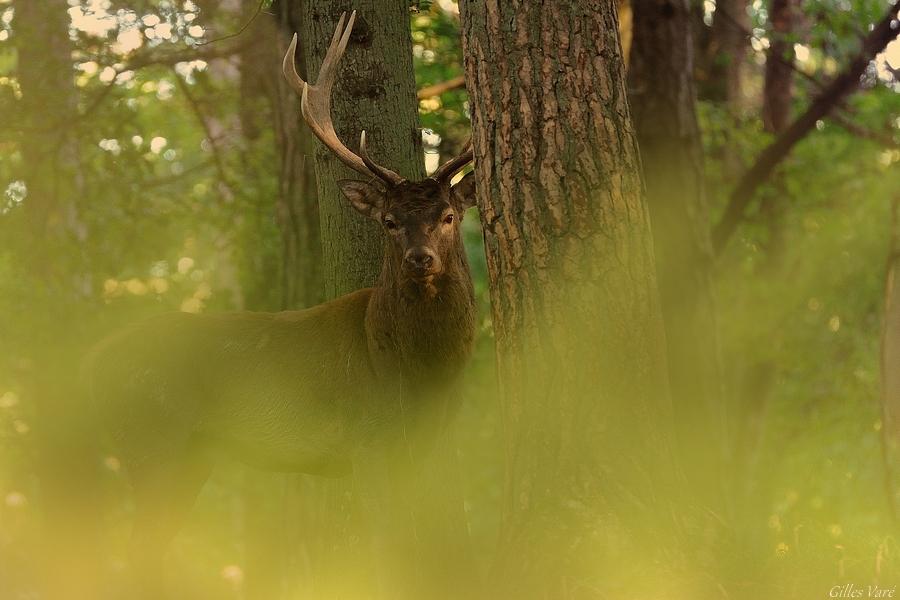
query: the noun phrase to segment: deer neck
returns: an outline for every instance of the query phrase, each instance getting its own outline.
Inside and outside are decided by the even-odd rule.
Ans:
[[[411,281],[403,277],[400,266],[402,259],[393,248],[387,250],[380,277],[369,302],[366,320],[371,349],[379,355],[380,361],[399,371],[406,381],[432,381],[437,382],[454,378],[465,364],[471,352],[474,338],[476,312],[471,274],[461,242],[453,255],[446,261],[443,273],[427,283]]]

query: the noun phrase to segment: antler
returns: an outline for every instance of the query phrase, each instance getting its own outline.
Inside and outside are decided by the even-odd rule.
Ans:
[[[301,96],[301,111],[304,119],[317,138],[337,156],[345,165],[368,177],[373,174],[391,186],[402,182],[403,178],[393,171],[378,165],[367,156],[365,149],[365,132],[361,134],[360,156],[354,153],[343,144],[335,132],[331,116],[331,92],[337,73],[337,66],[346,48],[354,24],[356,11],[351,12],[346,28],[344,28],[346,13],[342,14],[314,85],[310,85],[301,78],[296,70],[294,59],[298,38],[295,32],[283,61],[283,73],[288,82]]]
[[[463,152],[459,155],[447,161],[437,168],[431,176],[431,178],[441,183],[449,182],[455,175],[473,159],[473,149],[472,140],[470,139],[465,146]]]

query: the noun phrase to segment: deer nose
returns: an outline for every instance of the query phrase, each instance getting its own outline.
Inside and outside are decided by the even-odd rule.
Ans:
[[[418,269],[426,269],[432,266],[435,257],[432,251],[425,247],[417,247],[407,250],[404,259],[408,266]]]

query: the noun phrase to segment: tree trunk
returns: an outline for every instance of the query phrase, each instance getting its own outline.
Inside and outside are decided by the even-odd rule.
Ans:
[[[693,48],[690,7],[688,0],[634,0],[634,42],[629,73],[629,98],[641,153],[652,227],[661,303],[665,324],[670,383],[682,456],[693,490],[703,493],[703,502],[721,508],[722,466],[725,455],[724,400],[721,379],[712,285],[712,248],[705,192],[702,148],[695,110],[695,93],[693,83]]]
[[[766,57],[762,116],[766,131],[777,134],[783,131],[790,122],[793,76],[793,42],[791,38],[794,30],[795,14],[795,0],[771,0],[769,9],[770,31],[770,46]]]
[[[28,133],[21,139],[26,172],[27,200],[24,204],[30,232],[35,239],[49,242],[36,245],[32,256],[36,275],[53,282],[54,287],[62,283],[67,265],[62,266],[50,259],[57,245],[64,244],[80,232],[74,200],[75,170],[72,160],[76,157],[74,131],[68,127],[76,111],[70,43],[67,36],[66,4],[65,0],[52,0],[53,7],[38,7],[36,3],[19,0],[15,5],[18,60],[17,74],[22,90],[21,111]],[[71,293],[73,287],[67,286],[66,292]]]
[[[279,175],[278,220],[282,233],[282,307],[287,309],[313,306],[323,300],[322,243],[320,229],[314,154],[316,140],[301,117],[299,97],[284,79],[280,71],[280,58],[286,50],[290,35],[301,29],[304,12],[304,0],[283,0],[276,5],[276,17],[281,33],[281,43],[266,45],[281,55],[273,57],[274,92],[273,96],[276,133],[280,164]],[[298,72],[306,78],[305,55],[298,58]],[[299,50],[302,55],[305,50],[305,44]]]
[[[243,46],[240,53],[240,113],[244,147],[245,180],[258,181],[266,179],[250,191],[248,201],[259,206],[255,214],[246,217],[257,220],[260,237],[268,232],[266,227],[274,217],[280,233],[280,253],[261,253],[251,258],[252,283],[247,293],[247,308],[257,310],[298,309],[318,304],[322,299],[321,246],[314,160],[314,138],[300,115],[300,99],[283,77],[280,64],[292,34],[300,28],[302,5],[301,0],[287,0],[273,5],[271,14],[263,13],[253,20],[246,34],[255,40],[253,44]],[[259,196],[259,192],[273,178],[277,183],[273,214],[270,196]],[[274,140],[263,134],[274,130],[275,161],[259,159],[271,156],[271,148],[260,145]],[[250,19],[259,3],[244,6],[243,22]],[[298,72],[305,73],[304,62],[300,56]]]
[[[15,3],[15,27],[18,62],[16,76],[21,87],[20,114],[12,119],[26,130],[20,141],[23,159],[20,177],[28,187],[23,206],[26,225],[22,239],[11,240],[20,255],[22,287],[29,290],[29,310],[40,317],[18,342],[19,359],[27,365],[25,387],[28,400],[33,401],[39,418],[35,431],[45,545],[40,565],[47,598],[95,598],[98,545],[97,490],[94,469],[96,458],[86,440],[83,407],[76,404],[81,398],[73,390],[76,350],[85,326],[83,311],[91,290],[80,248],[86,237],[86,230],[79,218],[78,203],[81,199],[75,122],[77,110],[66,0],[50,0],[42,3],[20,0]]]
[[[306,68],[310,81],[314,81],[341,13],[356,9],[357,18],[334,90],[332,112],[336,133],[348,148],[357,150],[361,130],[367,131],[367,149],[374,160],[410,179],[424,178],[424,161],[418,119],[407,1],[345,0],[307,0],[302,30]],[[325,298],[332,298],[373,284],[381,266],[382,240],[377,225],[357,214],[338,190],[337,181],[344,179],[360,179],[360,175],[346,167],[317,141],[315,157],[323,254],[324,292]]]
[[[743,84],[746,58],[749,47],[749,38],[750,24],[747,10],[748,0],[719,0],[716,4],[712,28],[712,43],[709,50],[713,53],[713,81],[721,81],[724,86],[722,96],[732,115],[738,118],[744,107]]]
[[[490,0],[461,1],[466,77],[472,108],[478,201],[485,237],[507,450],[507,469],[500,550],[495,571],[504,598],[601,598],[624,579],[638,584],[637,568],[647,583],[672,529],[670,506],[677,472],[671,461],[671,411],[666,386],[664,348],[647,211],[643,202],[638,154],[627,101],[614,0],[529,2]]]
[[[895,525],[897,521],[897,507],[900,500],[895,490],[895,468],[900,457],[900,197],[894,199],[891,209],[891,233],[886,275],[883,325],[881,345],[882,423],[881,437],[884,466],[884,481],[887,504]]]
[[[793,43],[791,37],[794,31],[796,6],[794,0],[771,0],[769,9],[770,31],[769,37],[770,43],[765,66],[762,117],[765,131],[774,135],[780,135],[790,123],[793,94]],[[782,253],[784,242],[784,210],[789,203],[784,201],[789,195],[782,176],[778,176],[774,182],[775,191],[761,198],[761,211],[767,227],[768,238],[765,249],[766,253],[766,265],[770,271],[777,266]]]

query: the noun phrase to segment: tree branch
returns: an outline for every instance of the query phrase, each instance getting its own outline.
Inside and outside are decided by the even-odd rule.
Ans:
[[[178,173],[174,173],[154,179],[144,181],[139,185],[144,189],[166,186],[179,181],[185,177],[206,169],[215,165],[215,159],[211,158],[186,168]]]
[[[890,43],[900,32],[892,23],[900,7],[900,0],[896,0],[886,15],[863,40],[861,49],[842,72],[822,90],[805,112],[800,116],[760,154],[751,168],[744,174],[731,194],[722,218],[713,230],[713,243],[715,252],[720,253],[743,218],[745,211],[758,189],[768,178],[780,162],[787,156],[791,149],[815,127],[816,122],[824,117],[848,95],[858,88],[859,81],[870,61]]]
[[[420,100],[441,95],[446,92],[465,87],[465,75],[460,75],[449,80],[424,87],[417,91],[417,98]]]
[[[246,31],[253,23],[261,13],[268,2],[268,0],[260,0],[255,11],[248,21],[237,31],[233,33],[225,35],[221,37],[199,42],[197,46],[204,46],[237,37]]]
[[[828,117],[835,124],[850,133],[862,139],[870,140],[890,149],[896,149],[900,148],[900,144],[892,135],[869,129],[856,123],[850,118],[840,112],[835,112]]]
[[[881,407],[882,425],[880,438],[883,467],[883,484],[891,518],[896,527],[898,520],[896,494],[893,483],[894,479],[893,458],[895,445],[892,440],[900,430],[898,419],[898,409],[900,409],[900,395],[895,382],[891,376],[893,367],[890,363],[897,350],[897,327],[898,303],[900,299],[896,297],[896,287],[894,279],[900,275],[900,228],[897,223],[900,216],[900,195],[894,197],[891,204],[889,245],[885,271],[884,298],[884,310],[880,343]]]
[[[178,63],[196,60],[211,60],[219,58],[226,58],[245,49],[256,41],[251,39],[243,43],[230,46],[196,50],[159,52],[145,52],[137,55],[127,62],[121,63],[118,67],[114,67],[115,73],[114,77],[92,96],[83,110],[73,117],[68,117],[64,119],[51,119],[41,127],[11,126],[0,127],[0,131],[12,131],[18,133],[43,133],[71,128],[78,123],[86,120],[102,107],[116,86],[119,75],[128,71],[135,71],[145,67],[154,66],[172,66]],[[104,67],[113,65],[99,63]]]

